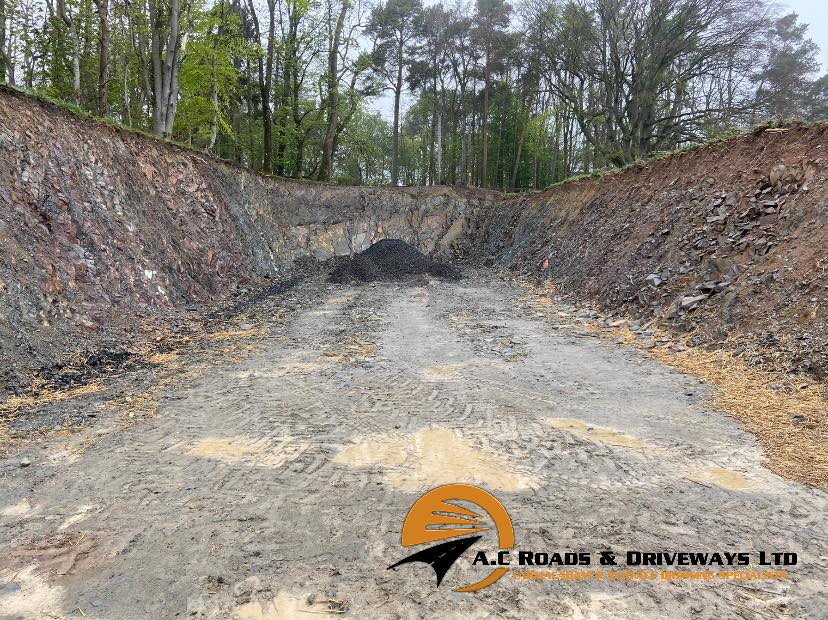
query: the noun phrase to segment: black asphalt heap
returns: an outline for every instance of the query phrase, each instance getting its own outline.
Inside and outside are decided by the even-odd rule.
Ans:
[[[378,241],[361,253],[341,260],[330,274],[329,281],[339,283],[406,280],[414,276],[426,274],[455,281],[460,278],[460,272],[453,267],[436,262],[409,244],[399,239],[387,239]]]

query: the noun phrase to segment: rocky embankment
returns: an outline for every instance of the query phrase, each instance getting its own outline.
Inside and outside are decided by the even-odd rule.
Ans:
[[[344,187],[275,179],[180,148],[96,122],[5,89],[0,89],[0,310],[0,387],[25,384],[34,369],[53,364],[79,352],[118,347],[141,331],[144,321],[163,320],[174,309],[217,304],[244,286],[260,284],[288,273],[296,259],[309,256],[321,260],[362,251],[381,238],[401,238],[427,253],[450,255],[473,214],[497,198],[494,193],[445,188],[387,189]]]
[[[632,327],[646,338],[656,325],[673,333],[669,346],[725,347],[759,367],[805,372],[824,379],[828,370],[828,125],[763,130],[613,174],[573,182],[517,198],[486,191],[457,188],[375,188],[341,187],[271,178],[181,148],[103,124],[0,87],[0,307],[0,393],[7,394],[43,377],[42,370],[78,358],[108,364],[148,333],[148,327],[175,323],[178,312],[216,308],[235,295],[252,289],[276,290],[302,258],[321,260],[361,252],[380,239],[398,238],[443,259],[459,255],[552,281],[563,295],[607,313],[632,316]]]
[[[632,315],[635,329],[644,333],[655,324],[680,336],[688,346],[726,347],[758,367],[804,372],[823,378],[828,376],[828,124],[763,130],[613,174],[572,182],[500,204],[476,224],[477,252],[502,266],[554,281],[560,292],[582,303],[591,303],[605,311]]]

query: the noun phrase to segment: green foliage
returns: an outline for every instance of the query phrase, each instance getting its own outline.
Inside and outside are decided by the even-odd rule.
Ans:
[[[808,77],[819,69],[819,63],[816,57],[819,49],[815,43],[806,37],[808,25],[799,23],[797,13],[789,13],[775,21],[769,33],[767,48],[767,58],[760,70],[755,73],[754,78],[759,84],[758,102],[763,112],[769,116],[784,117],[811,116],[811,107],[816,103],[811,99],[814,87]]]
[[[228,119],[227,113],[241,73],[234,63],[237,59],[252,58],[257,51],[257,46],[249,44],[242,35],[240,15],[230,12],[223,1],[206,10],[194,6],[191,14],[192,32],[181,68],[180,87],[181,97],[174,130],[176,136],[202,148],[209,144],[213,131],[232,138],[233,131]]]
[[[498,0],[423,6],[421,0],[386,0],[371,6],[346,0],[179,0],[180,35],[167,50],[173,2],[156,0],[154,15],[149,0],[66,0],[65,6],[33,0],[0,0],[5,19],[0,24],[0,80],[21,85],[46,101],[79,101],[65,107],[79,114],[106,112],[108,122],[143,132],[158,132],[190,147],[258,169],[271,150],[272,170],[280,176],[315,178],[333,162],[332,174],[339,183],[468,184],[510,190],[546,187],[579,174],[594,175],[710,143],[772,117],[816,119],[828,117],[828,75],[815,80],[816,48],[796,14],[775,15],[765,0],[723,0],[700,9],[696,0],[592,2],[544,0],[513,4]],[[392,123],[370,109],[385,90],[382,106],[388,116],[391,96],[400,102],[400,116]],[[332,41],[339,14],[344,21],[335,72],[329,70]],[[334,155],[322,160],[323,142]],[[162,45],[153,58],[153,38]]]

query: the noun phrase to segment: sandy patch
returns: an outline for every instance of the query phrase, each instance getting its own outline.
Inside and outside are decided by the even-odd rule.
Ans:
[[[65,588],[58,586],[51,586],[44,577],[36,574],[36,566],[30,566],[16,573],[11,581],[17,589],[4,589],[0,595],[0,617],[27,618],[64,617],[59,613]]]
[[[210,437],[197,441],[189,448],[188,453],[194,456],[222,461],[226,463],[275,468],[295,459],[308,447],[306,443],[285,435],[275,441],[265,438],[235,437],[224,438]]]
[[[755,486],[753,482],[741,473],[725,468],[713,466],[702,469],[687,477],[697,482],[713,484],[722,488],[730,490],[743,490]]]
[[[426,487],[458,482],[483,484],[489,488],[508,491],[518,491],[530,489],[536,483],[534,477],[517,469],[508,459],[491,449],[479,446],[449,428],[432,427],[407,436],[376,436],[342,450],[336,457],[335,461],[357,467],[373,465],[389,468],[384,478],[388,484],[404,491],[413,492]]]
[[[93,510],[94,506],[92,505],[83,505],[79,507],[77,512],[71,516],[65,519],[58,529],[59,531],[63,531],[85,519],[89,512]]]
[[[53,465],[68,465],[74,463],[79,460],[83,452],[82,448],[75,446],[68,447],[68,446],[50,452],[45,458]]]
[[[459,375],[460,371],[465,367],[465,364],[458,363],[456,364],[449,364],[441,365],[425,368],[421,371],[424,378],[430,381],[444,381],[449,380]]]
[[[158,365],[162,365],[170,363],[178,358],[178,352],[167,352],[165,353],[155,353],[147,357],[147,361],[152,364]]]
[[[280,593],[270,601],[253,601],[240,606],[236,610],[235,615],[238,620],[294,620],[298,618],[311,618],[318,615],[339,615],[344,612],[345,606],[342,602],[333,600],[308,603],[308,597],[300,597],[292,596],[286,593]]]
[[[0,413],[7,413],[14,412],[20,409],[30,408],[47,403],[61,401],[92,394],[99,392],[103,389],[99,382],[94,382],[75,388],[63,390],[42,392],[36,395],[12,396],[0,404]]]
[[[549,418],[544,420],[545,424],[562,430],[597,443],[602,443],[615,446],[636,449],[643,449],[651,446],[646,442],[628,435],[614,429],[587,424],[579,420],[562,418]]]
[[[256,328],[249,328],[251,329],[221,331],[213,332],[206,334],[206,338],[211,341],[222,341],[246,338],[250,338],[258,334],[260,330]]]
[[[331,367],[331,362],[328,358],[323,360],[313,361],[307,361],[295,362],[283,364],[278,367],[278,370],[282,370],[287,373],[294,372],[304,373],[308,372],[312,372]]]
[[[307,312],[307,316],[316,316],[325,317],[337,314],[336,310],[330,309],[320,309],[316,310]]]
[[[297,361],[283,362],[271,368],[266,369],[248,370],[242,371],[235,373],[235,377],[241,379],[259,378],[264,379],[281,377],[290,374],[306,374],[316,372],[333,366],[335,362],[330,357],[318,358],[320,359]]]
[[[21,516],[27,514],[32,508],[32,503],[27,497],[14,504],[5,506],[4,508],[0,509],[0,515],[10,517]]]

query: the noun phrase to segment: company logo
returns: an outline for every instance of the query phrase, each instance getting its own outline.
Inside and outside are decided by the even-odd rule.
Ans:
[[[421,562],[430,565],[436,573],[438,588],[450,568],[470,547],[481,539],[485,532],[495,530],[499,549],[511,549],[515,543],[514,530],[511,519],[500,501],[488,492],[476,486],[458,483],[441,486],[427,492],[416,501],[409,511],[403,523],[401,543],[403,547],[413,547],[446,540],[421,550],[387,567],[392,570],[406,563]],[[465,586],[454,588],[455,592],[470,592],[482,589],[498,581],[509,569],[501,566],[491,570],[484,578]]]
[[[514,549],[516,536],[510,516],[497,498],[479,487],[457,483],[438,487],[427,492],[414,503],[404,519],[401,543],[403,547],[424,547],[388,567],[393,570],[405,564],[419,562],[431,566],[436,574],[438,588],[451,567],[474,544],[487,537],[471,563],[470,571],[476,571],[476,581],[453,589],[457,592],[475,592],[495,583],[510,571],[513,579],[521,581],[613,581],[633,583],[654,580],[681,582],[717,582],[723,584],[742,581],[771,580],[788,580],[788,568],[798,564],[797,552],[760,550],[752,552],[730,549],[708,550],[628,550],[621,552],[610,549],[592,551],[580,549]],[[493,550],[496,537],[497,551]]]

